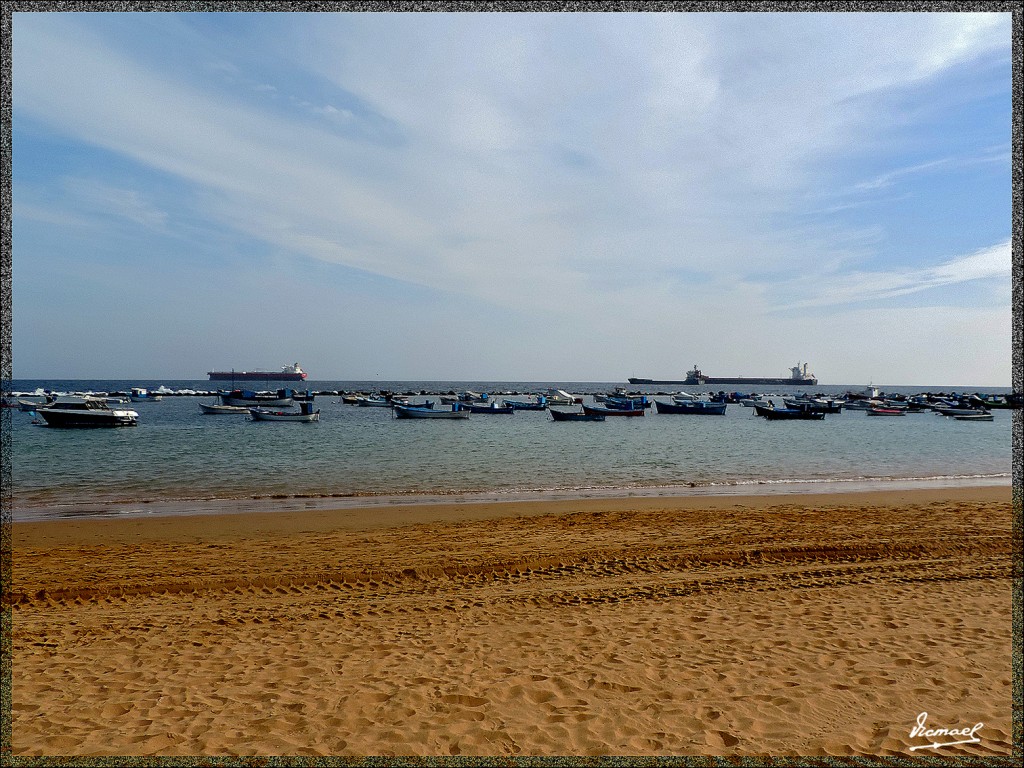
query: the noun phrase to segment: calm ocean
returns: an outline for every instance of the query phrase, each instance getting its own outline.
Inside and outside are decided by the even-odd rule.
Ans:
[[[158,402],[133,403],[140,416],[138,427],[100,430],[64,430],[39,427],[30,413],[4,408],[11,439],[11,480],[14,520],[88,516],[176,514],[231,509],[324,507],[383,502],[397,496],[407,500],[513,499],[518,494],[546,497],[604,495],[769,492],[880,486],[1010,484],[1012,411],[996,410],[993,422],[960,422],[929,412],[889,418],[870,417],[860,410],[825,416],[823,421],[771,422],[755,417],[752,409],[730,404],[725,416],[658,415],[652,407],[643,418],[611,418],[599,423],[554,423],[547,412],[520,411],[512,415],[474,415],[463,421],[395,420],[389,409],[345,406],[335,394],[317,397],[322,419],[316,424],[251,422],[248,417],[203,415],[198,403],[215,402],[212,396],[169,396]],[[317,391],[412,391],[543,392],[552,386],[586,396],[611,391],[622,382],[410,382],[310,381],[300,386]],[[201,381],[160,381],[14,380],[13,392],[54,391],[127,392],[132,386],[211,392],[224,383]],[[1003,394],[1010,388],[933,387],[880,387],[888,394],[964,391]],[[711,387],[660,386],[630,387],[649,394],[683,390],[706,393]],[[864,386],[817,386],[810,392],[838,395]],[[760,389],[780,396],[801,393],[807,388],[777,386]]]

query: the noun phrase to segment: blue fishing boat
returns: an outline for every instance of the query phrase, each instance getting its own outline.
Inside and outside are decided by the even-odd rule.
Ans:
[[[308,390],[304,398],[300,395],[296,395],[294,389],[280,389],[275,392],[258,392],[246,390],[217,391],[223,405],[251,407],[271,407],[288,406],[299,399],[310,399],[311,395]]]
[[[509,406],[516,410],[533,410],[542,411],[548,408],[546,397],[539,395],[534,402],[511,400],[503,400],[504,406]]]
[[[646,413],[643,407],[632,409],[604,408],[583,404],[583,412],[586,414],[592,414],[608,416],[642,416]]]
[[[489,404],[465,403],[461,405],[472,413],[481,414],[513,414],[515,411],[512,406],[500,406],[494,401]]]
[[[783,401],[787,408],[806,408],[813,411],[818,411],[826,413],[837,414],[842,412],[844,401],[831,399],[799,397],[801,398],[783,398]]]
[[[469,419],[469,408],[459,403],[454,403],[449,410],[410,406],[396,404],[393,408],[393,413],[396,418],[405,419]]]
[[[783,408],[767,407],[755,405],[755,415],[763,417],[769,420],[820,420],[824,419],[825,413],[821,411],[816,411],[805,408]]]
[[[699,400],[668,403],[657,400],[654,400],[658,414],[686,414],[709,415],[725,415],[728,403],[719,403]]]
[[[605,421],[605,415],[597,413],[588,413],[577,411],[562,411],[552,408],[549,411],[554,421]]]
[[[631,410],[649,408],[651,405],[651,400],[645,396],[634,397],[606,396],[604,399],[604,407],[622,410]]]

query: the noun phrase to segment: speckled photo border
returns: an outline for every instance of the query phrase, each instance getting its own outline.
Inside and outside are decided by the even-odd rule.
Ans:
[[[624,0],[613,2],[342,2],[57,2],[25,0],[2,3],[3,77],[3,166],[2,229],[0,233],[2,289],[0,379],[4,396],[10,394],[13,375],[12,344],[12,13],[95,12],[431,12],[450,11],[483,13],[521,11],[563,13],[582,12],[892,12],[984,11],[1012,13],[1013,108],[1012,113],[1012,385],[1015,392],[1024,391],[1021,348],[1024,341],[1024,268],[1022,258],[1021,138],[1024,128],[1021,118],[1022,4],[1018,2],[682,2]],[[396,758],[213,757],[21,757],[12,755],[12,611],[7,599],[0,601],[0,760],[4,766],[229,766],[493,766],[659,766],[906,765],[1015,766],[1022,757],[1022,564],[1022,513],[1024,493],[1022,425],[1024,410],[1012,413],[1013,580],[1012,717],[1013,756],[1007,757],[928,756],[828,757],[805,758],[745,757],[454,757]],[[0,408],[0,595],[7,597],[11,586],[11,414]]]

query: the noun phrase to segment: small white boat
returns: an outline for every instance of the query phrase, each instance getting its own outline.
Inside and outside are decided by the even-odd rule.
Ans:
[[[218,404],[206,404],[200,403],[200,408],[204,414],[215,415],[240,414],[248,414],[251,408],[240,406],[233,406]]]
[[[696,395],[686,392],[681,391],[671,396],[674,402],[687,402],[696,401],[700,399],[700,397]]]
[[[279,411],[256,407],[248,409],[253,421],[271,421],[318,422],[320,417],[320,409],[314,411],[312,401],[301,401],[299,405],[299,411]]]
[[[876,399],[857,399],[851,400],[847,399],[843,404],[844,410],[861,410],[868,411],[872,409],[885,407],[884,401]]]
[[[17,402],[19,410],[23,412],[35,412],[40,408],[45,407],[51,404],[55,398],[48,398],[43,402],[30,401],[22,399],[18,399]]]
[[[562,406],[571,406],[577,404],[582,403],[582,397],[577,397],[563,390],[554,388],[548,390],[545,396],[546,400],[549,405]]]
[[[939,415],[956,417],[973,416],[987,414],[988,412],[981,409],[971,408],[941,407],[937,407],[933,410]]]
[[[130,397],[131,402],[154,401],[152,402],[162,401],[162,395],[150,393],[147,389],[136,387],[130,390],[129,399]]]
[[[357,398],[356,405],[362,407],[391,407],[392,403],[393,402],[381,397],[362,397]]]

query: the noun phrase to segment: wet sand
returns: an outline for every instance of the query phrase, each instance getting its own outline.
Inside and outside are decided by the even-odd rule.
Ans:
[[[12,750],[14,755],[1009,755],[1011,751],[1011,488],[999,487],[810,495],[603,499],[414,506],[108,520],[29,522],[12,524],[13,702]],[[923,711],[928,729],[975,729],[977,743],[912,750],[940,739],[912,733]]]

